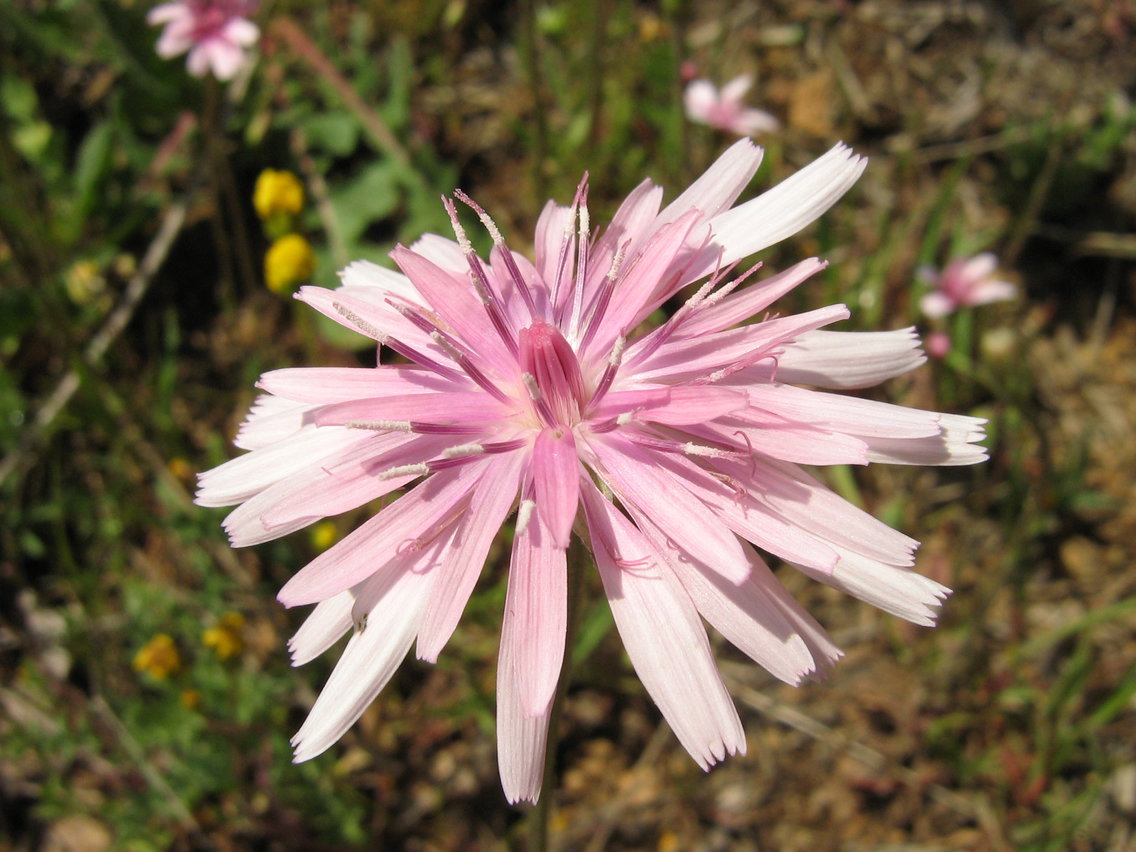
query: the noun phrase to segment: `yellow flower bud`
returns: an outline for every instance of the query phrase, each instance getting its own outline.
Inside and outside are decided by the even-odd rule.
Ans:
[[[253,203],[259,217],[263,220],[267,220],[278,214],[294,215],[299,213],[304,203],[304,189],[298,178],[290,172],[266,169],[258,177],[254,188]]]
[[[265,278],[268,288],[278,294],[285,295],[292,291],[295,285],[309,278],[314,270],[315,260],[311,246],[305,238],[296,234],[288,234],[273,242],[266,254],[264,264]]]

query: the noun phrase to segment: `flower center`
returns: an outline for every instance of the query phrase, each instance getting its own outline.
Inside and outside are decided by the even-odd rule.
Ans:
[[[579,364],[574,351],[556,327],[537,318],[531,326],[520,331],[520,366],[538,417],[545,426],[571,426],[579,421],[581,409],[584,403],[584,384]]]

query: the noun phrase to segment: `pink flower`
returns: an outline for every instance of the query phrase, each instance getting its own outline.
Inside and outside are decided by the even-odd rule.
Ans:
[[[149,12],[146,20],[152,25],[166,25],[155,47],[159,57],[170,58],[189,51],[187,66],[190,74],[200,77],[211,71],[218,80],[226,81],[232,79],[248,60],[246,49],[255,43],[259,37],[259,28],[245,17],[252,13],[256,4],[255,0],[175,0],[156,7]]]
[[[752,84],[752,76],[744,73],[724,85],[720,91],[708,79],[693,79],[685,89],[684,100],[687,117],[693,121],[707,125],[713,128],[740,135],[750,135],[776,131],[781,126],[774,116],[761,110],[746,107],[741,100]]]
[[[751,271],[732,277],[736,263],[809,225],[853,185],[866,163],[842,144],[758,198],[732,206],[757,169],[762,150],[741,139],[676,200],[661,208],[662,190],[646,180],[630,194],[602,234],[591,232],[584,183],[570,207],[547,204],[537,224],[534,262],[508,250],[491,219],[460,192],[458,198],[477,212],[495,242],[487,261],[476,256],[447,199],[457,241],[431,235],[391,253],[402,274],[360,260],[346,267],[338,290],[304,287],[297,297],[337,322],[368,336],[402,359],[372,368],[301,368],[270,371],[235,443],[251,452],[201,475],[200,505],[240,505],[224,522],[235,547],[261,543],[407,488],[368,521],[297,573],[278,594],[285,606],[317,605],[289,644],[295,665],[311,660],[350,632],[345,651],[293,743],[298,762],[319,755],[347,730],[386,684],[413,643],[420,659],[433,662],[449,641],[501,527],[517,511],[498,664],[498,754],[504,791],[511,802],[538,798],[550,707],[565,651],[567,546],[573,531],[590,547],[632,666],[685,748],[704,769],[746,746],[741,723],[718,673],[702,619],[780,679],[794,684],[834,663],[841,651],[777,581],[754,546],[791,563],[807,575],[918,624],[930,625],[947,588],[912,571],[916,543],[843,500],[798,466],[871,463],[959,465],[983,461],[981,419],[921,411],[816,389],[867,388],[923,363],[914,329],[869,333],[820,330],[850,315],[845,305],[762,319],[773,302],[827,265],[814,258],[744,287]],[[690,284],[706,281],[662,326],[643,332],[642,323]]]
[[[997,267],[997,259],[993,253],[985,252],[968,259],[956,259],[940,272],[936,272],[933,268],[921,270],[921,276],[932,282],[935,289],[922,297],[920,307],[925,316],[932,319],[946,316],[962,308],[1009,300],[1016,298],[1017,290],[1014,284],[993,278]]]

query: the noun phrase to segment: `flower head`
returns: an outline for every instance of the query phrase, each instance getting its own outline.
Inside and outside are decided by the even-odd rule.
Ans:
[[[172,637],[164,633],[159,633],[152,637],[136,654],[132,663],[134,669],[139,672],[145,672],[159,680],[165,680],[181,669],[181,658],[177,647]]]
[[[295,174],[285,170],[265,169],[259,174],[254,187],[253,204],[259,218],[263,220],[268,220],[281,215],[294,216],[302,210],[304,202],[304,187]]]
[[[259,28],[246,18],[255,10],[256,0],[175,0],[153,8],[146,17],[150,25],[165,25],[156,47],[158,55],[167,59],[188,52],[187,66],[190,74],[200,77],[211,71],[218,80],[225,81],[232,79],[249,59],[246,50],[259,39]]]
[[[662,190],[646,180],[630,194],[601,235],[591,231],[585,180],[569,207],[548,203],[538,221],[533,262],[509,250],[491,219],[461,192],[456,198],[476,211],[495,243],[487,260],[476,255],[447,199],[457,241],[431,235],[391,253],[402,274],[362,261],[346,267],[340,289],[303,288],[297,298],[401,357],[373,368],[302,368],[271,371],[235,442],[250,453],[201,475],[199,504],[240,505],[224,522],[235,546],[260,543],[405,488],[401,496],[296,574],[278,594],[285,606],[316,605],[290,644],[294,664],[314,659],[347,632],[352,638],[294,742],[297,761],[314,757],[339,739],[381,690],[415,641],[419,659],[435,661],[455,629],[500,527],[517,512],[498,664],[498,755],[507,799],[537,799],[551,702],[566,648],[566,547],[574,533],[590,548],[631,663],[684,747],[703,768],[746,748],[741,724],[715,665],[702,618],[780,679],[793,683],[834,663],[840,650],[774,577],[754,546],[787,560],[808,575],[916,623],[930,624],[947,589],[911,570],[916,543],[844,501],[797,464],[968,464],[983,460],[981,420],[896,406],[828,392],[877,384],[924,362],[913,329],[863,334],[820,329],[850,315],[843,305],[756,321],[775,300],[826,266],[813,258],[752,284],[736,263],[803,228],[826,210],[854,184],[866,163],[842,144],[765,194],[733,206],[760,163],[761,149],[742,139],[679,197],[663,208]],[[654,311],[696,282],[704,282],[661,327],[639,331]]]
[[[934,289],[921,298],[920,307],[925,316],[932,319],[944,317],[962,308],[1009,300],[1016,298],[1017,290],[1014,284],[994,278],[997,267],[997,258],[993,253],[985,252],[970,258],[955,259],[942,270],[924,269],[921,276],[932,282]]]
[[[295,285],[311,277],[315,264],[314,254],[310,244],[303,236],[296,234],[288,234],[272,242],[267,251],[264,263],[266,283],[269,289],[278,294],[288,294]]]
[[[687,116],[690,120],[727,132],[745,136],[777,131],[780,125],[776,118],[767,112],[745,106],[742,99],[752,84],[752,75],[743,74],[728,82],[719,90],[707,79],[693,79],[684,90],[684,103]]]

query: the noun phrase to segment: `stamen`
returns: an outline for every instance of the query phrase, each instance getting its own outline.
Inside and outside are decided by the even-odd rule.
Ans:
[[[431,339],[451,357],[466,374],[472,380],[498,400],[505,403],[511,402],[510,398],[502,391],[475,365],[470,357],[462,351],[439,330],[435,330],[431,335]]]
[[[581,351],[589,344],[600,326],[615,288],[630,242],[629,240],[619,245],[593,303],[593,307],[588,317],[585,332],[580,343]]]
[[[340,303],[333,303],[336,310],[350,322],[366,334],[379,342],[380,346],[384,345],[405,358],[442,376],[454,379],[459,379],[461,374],[451,368],[445,366],[426,355],[380,331],[353,311]],[[391,302],[392,306],[398,307]]]
[[[546,423],[555,423],[555,417],[547,401],[542,394],[537,380],[533,374],[525,372],[521,377],[530,398],[537,410],[537,412],[542,421]]]
[[[590,247],[589,238],[590,217],[586,202],[586,191],[579,208],[578,217],[577,259],[575,281],[572,297],[572,310],[569,324],[567,328],[569,339],[577,339],[583,306],[584,292],[588,269],[588,259]]]
[[[745,454],[739,452],[697,444],[691,442],[681,443],[672,440],[656,438],[639,432],[632,431],[627,433],[628,437],[637,444],[644,447],[662,452],[692,456],[718,459],[739,460],[747,458]]]
[[[532,318],[537,318],[537,310],[530,290],[521,273],[496,224],[490,216],[466,194],[460,190],[455,190],[455,196],[473,210],[486,229],[494,243],[501,251],[507,270],[528,308]]]
[[[381,472],[377,475],[380,480],[386,480],[399,477],[412,475],[416,476],[430,474],[430,469],[427,464],[422,463],[397,466]]]
[[[411,421],[360,421],[349,421],[343,425],[350,429],[357,429],[375,431],[389,431],[410,432],[414,431]]]
[[[527,439],[513,439],[511,440],[481,444],[472,444],[453,447],[443,453],[443,457],[426,462],[425,466],[432,471],[444,470],[466,464],[486,454],[499,454],[513,451],[526,445]]]
[[[471,444],[458,445],[447,448],[441,454],[442,458],[450,459],[459,457],[484,454],[486,451],[484,445],[477,443],[469,443]]]
[[[381,345],[386,345],[389,339],[389,335],[381,331],[376,327],[362,318],[355,312],[338,302],[333,302],[334,309],[350,323],[366,335],[377,341]]]
[[[577,215],[582,200],[586,195],[589,176],[586,171],[577,189],[570,210],[570,215],[565,224],[562,244],[555,277],[552,283],[551,300],[553,315],[558,322],[561,317],[561,288],[565,270],[571,250]]]
[[[452,227],[462,252],[470,268],[470,279],[496,331],[511,353],[515,356],[517,351],[515,330],[511,328],[507,318],[501,310],[499,300],[493,291],[488,277],[482,264],[458,219],[455,205],[452,200],[443,197],[443,203],[451,221]],[[461,199],[465,194],[458,190],[454,194]]]
[[[687,455],[721,459],[737,459],[743,457],[742,454],[732,451],[696,444],[692,442],[688,442],[682,445],[682,452]]]
[[[653,354],[661,345],[672,337],[682,323],[695,313],[715,303],[735,288],[747,277],[762,265],[757,264],[746,274],[725,285],[717,292],[711,293],[718,283],[736,267],[736,262],[723,270],[719,270],[664,323],[644,338],[636,355],[636,363],[641,363]]]
[[[536,505],[534,501],[530,499],[525,499],[520,502],[515,525],[515,536],[521,535],[529,523]]]
[[[626,335],[621,333],[613,345],[613,349],[609,357],[607,366],[592,398],[592,404],[597,403],[610,388],[620,366],[626,344]]]

